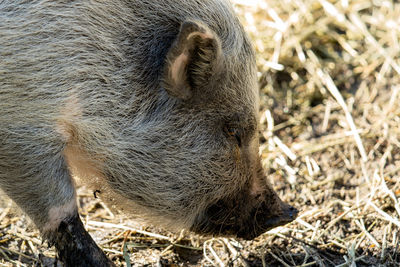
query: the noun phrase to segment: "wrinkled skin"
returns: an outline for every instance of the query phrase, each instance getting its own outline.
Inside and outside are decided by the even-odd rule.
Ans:
[[[7,0],[0,3],[0,188],[14,200],[31,218],[46,238],[56,245],[62,259],[82,252],[76,250],[83,244],[93,247],[94,243],[78,221],[73,176],[77,176],[97,190],[102,199],[134,213],[138,218],[168,227],[187,228],[202,234],[225,235],[252,238],[273,227],[288,223],[296,217],[298,211],[281,201],[267,181],[258,156],[258,94],[254,53],[248,38],[228,2],[223,0],[142,1],[134,0],[102,1],[16,1]],[[96,247],[84,262],[93,262],[90,255],[97,255],[104,262],[101,251]],[[101,266],[111,263],[92,263]]]

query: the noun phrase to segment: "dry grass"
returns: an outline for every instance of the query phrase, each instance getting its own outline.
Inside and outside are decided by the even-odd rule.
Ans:
[[[331,0],[235,0],[237,9],[257,49],[260,84],[262,99],[262,146],[260,150],[272,183],[283,199],[302,210],[299,218],[289,225],[272,230],[253,241],[247,242],[225,238],[208,240],[186,232],[174,234],[153,228],[144,229],[112,212],[89,192],[80,189],[80,203],[83,219],[91,234],[117,264],[137,266],[386,266],[400,266],[400,178],[400,44],[400,3],[396,1],[374,0]],[[11,214],[11,203],[5,201],[0,207],[0,266],[29,266],[40,263],[50,266],[55,252],[41,244],[38,233],[33,227],[27,227],[27,218]]]

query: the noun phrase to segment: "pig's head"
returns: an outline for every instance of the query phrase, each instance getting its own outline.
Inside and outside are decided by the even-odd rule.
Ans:
[[[297,215],[296,209],[282,202],[266,179],[258,153],[258,91],[256,79],[255,57],[248,39],[239,25],[227,36],[221,36],[223,30],[213,29],[198,21],[186,21],[182,25],[178,34],[167,53],[157,98],[142,104],[147,106],[147,114],[133,120],[132,126],[117,133],[122,136],[118,142],[119,160],[113,159],[105,171],[112,189],[133,203],[133,209],[146,215],[150,222],[159,222],[175,226],[188,228],[196,232],[204,234],[237,236],[249,239],[255,237],[271,228],[291,222]]]
[[[236,48],[231,51],[227,48],[223,48],[221,40],[211,29],[199,22],[187,22],[182,25],[179,35],[168,54],[164,75],[164,87],[170,95],[179,99],[187,105],[192,112],[205,113],[203,117],[198,118],[208,129],[210,137],[207,141],[208,145],[203,150],[196,153],[207,155],[210,167],[202,171],[207,171],[209,177],[213,180],[209,186],[213,186],[218,195],[210,194],[209,204],[204,209],[199,211],[191,226],[191,230],[201,233],[237,235],[237,236],[250,239],[271,228],[291,222],[297,215],[296,209],[282,202],[268,183],[260,162],[258,154],[258,129],[257,125],[258,101],[258,90],[256,85],[255,60],[251,46],[244,35],[237,37],[240,41]],[[194,150],[192,157],[197,157]],[[205,193],[206,199],[209,194]]]

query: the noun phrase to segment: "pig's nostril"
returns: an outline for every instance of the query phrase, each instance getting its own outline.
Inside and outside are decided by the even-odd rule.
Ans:
[[[294,219],[296,218],[298,214],[298,210],[295,208],[291,206],[289,209],[289,213],[288,213],[291,218]]]

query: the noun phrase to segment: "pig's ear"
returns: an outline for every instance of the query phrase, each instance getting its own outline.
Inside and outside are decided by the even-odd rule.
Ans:
[[[217,35],[205,25],[199,22],[187,21],[182,24],[177,38],[168,52],[164,69],[163,78],[163,85],[165,89],[170,95],[184,100],[188,100],[192,97],[194,89],[207,84],[213,74],[217,73],[221,65],[221,44]]]

